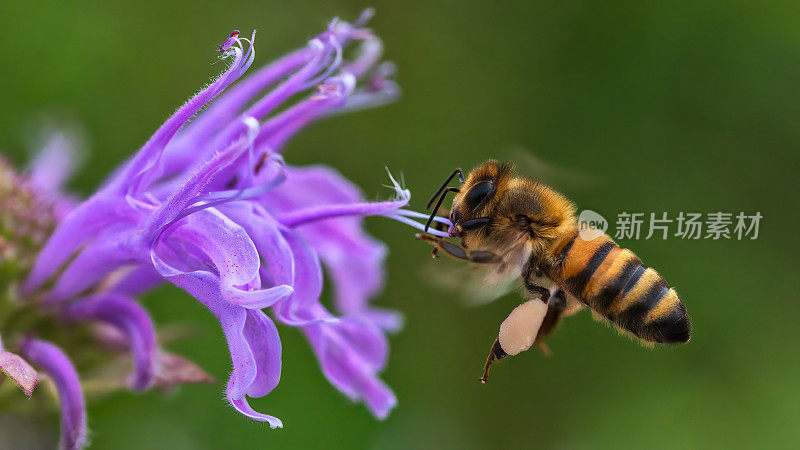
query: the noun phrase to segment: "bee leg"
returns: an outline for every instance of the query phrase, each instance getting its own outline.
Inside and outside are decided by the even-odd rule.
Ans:
[[[548,304],[547,312],[540,327],[534,342],[541,351],[548,357],[551,352],[543,340],[553,332],[563,316],[566,309],[567,303],[566,296],[563,290],[559,288],[554,288],[550,294]]]
[[[439,251],[440,247],[439,242],[441,239],[436,237],[420,233],[415,234],[415,238],[419,240],[423,240],[432,243],[434,246],[432,250],[432,258],[439,258]]]
[[[541,301],[547,304],[550,297],[550,290],[542,286],[536,284],[535,280],[541,275],[539,271],[535,269],[531,264],[526,264],[523,270],[522,277],[525,288],[532,294],[540,296]]]
[[[549,357],[552,353],[549,347],[545,342],[541,341],[535,344],[545,357]]]
[[[525,286],[528,291],[534,295],[538,294],[540,296],[540,300],[546,304],[548,304],[550,297],[550,290],[542,286],[531,283],[526,280],[525,282]]]
[[[555,329],[564,313],[567,306],[566,295],[562,289],[555,287],[551,290],[536,284],[535,281],[540,275],[532,265],[525,265],[522,276],[526,289],[534,295],[539,294],[541,300],[547,304],[548,308],[545,316],[541,324],[534,342],[542,351],[545,355],[550,355],[550,350],[544,342],[544,338],[551,334]]]
[[[434,250],[434,256],[438,255],[437,249],[443,250],[450,255],[458,259],[467,260],[476,263],[493,263],[500,262],[500,258],[495,253],[484,251],[468,251],[450,242],[438,237],[418,233],[416,236],[417,239],[424,240],[432,243],[436,246]]]
[[[488,379],[488,375],[489,369],[492,364],[495,360],[499,360],[504,358],[509,355],[502,349],[498,338],[494,342],[492,346],[486,362],[483,369],[483,374],[480,379],[481,383],[486,383]]]
[[[516,355],[527,350],[534,344],[549,310],[547,298],[535,299],[528,300],[517,306],[501,324],[498,336],[493,345],[484,367],[483,375],[480,380],[484,384],[488,378],[488,372],[493,361],[498,360],[510,355]],[[545,290],[542,296],[549,297],[549,290]]]

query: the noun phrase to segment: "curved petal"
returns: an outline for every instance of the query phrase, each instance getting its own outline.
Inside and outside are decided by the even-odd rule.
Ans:
[[[125,334],[130,345],[134,360],[134,372],[131,382],[132,390],[143,390],[150,386],[154,379],[156,362],[158,357],[157,339],[154,326],[147,312],[136,302],[130,298],[120,294],[108,293],[87,298],[69,305],[65,310],[65,316],[70,319],[77,320],[93,320],[106,322],[117,328]]]
[[[288,285],[277,285],[261,290],[259,277],[260,259],[254,244],[244,229],[214,208],[196,212],[182,220],[161,243],[160,247],[151,249],[151,259],[160,275],[167,277],[182,275],[197,276],[206,280],[208,272],[202,269],[184,271],[173,267],[159,255],[161,247],[172,248],[173,253],[180,253],[190,247],[194,248],[203,264],[216,268],[215,282],[222,298],[232,304],[251,309],[259,309],[270,306],[294,293],[293,287]]]
[[[135,231],[126,229],[127,227],[118,225],[102,233],[99,237],[84,248],[65,269],[47,296],[48,301],[54,303],[65,300],[92,286],[102,278],[123,266],[144,258],[145,254],[132,241]]]
[[[78,375],[74,367],[66,355],[56,346],[48,342],[35,339],[26,339],[22,345],[22,352],[25,357],[39,367],[51,377],[57,389],[61,412],[61,438],[60,447],[71,450],[84,448],[86,440],[86,416],[85,403]]]
[[[274,428],[282,425],[279,419],[253,411],[246,402],[245,396],[251,393],[265,395],[277,384],[280,374],[280,342],[275,329],[268,317],[259,311],[253,311],[229,304],[221,298],[218,279],[214,274],[207,272],[202,276],[198,274],[190,275],[175,275],[167,279],[188,292],[209,308],[219,321],[228,344],[233,366],[233,370],[227,385],[226,396],[231,404],[242,413],[256,420],[267,421]]]
[[[39,254],[24,287],[26,292],[30,292],[37,288],[49,277],[87,240],[94,237],[100,231],[112,225],[135,221],[137,214],[125,203],[116,198],[101,194],[95,195],[71,211],[58,226]]]
[[[281,420],[273,416],[260,413],[252,409],[246,399],[247,398],[231,398],[229,394],[227,397],[230,404],[240,413],[250,418],[255,420],[268,422],[271,429],[282,428],[283,424]]]
[[[378,371],[383,369],[388,359],[389,346],[386,337],[379,328],[371,323],[362,320],[346,317],[341,319],[340,323],[335,327],[339,337],[353,350],[370,369]]]
[[[280,106],[292,96],[307,88],[310,80],[328,66],[330,62],[330,55],[336,51],[330,39],[315,38],[310,41],[308,46],[310,54],[306,64],[300,68],[274,89],[259,99],[240,115],[244,117],[253,117],[260,120]],[[217,135],[212,143],[212,147],[224,146],[241,136],[246,131],[241,121],[233,121]]]
[[[15,382],[25,393],[29,397],[31,396],[38,380],[38,373],[20,356],[10,352],[4,351],[0,347],[0,370]]]
[[[292,252],[294,265],[294,294],[275,305],[276,318],[283,323],[292,326],[299,326],[326,321],[334,321],[338,320],[323,307],[319,300],[322,290],[322,270],[317,256],[302,238],[291,231],[287,230],[282,233]]]
[[[259,257],[255,246],[246,232],[242,227],[214,209],[208,209],[188,216],[179,223],[163,244],[170,245],[169,241],[178,240],[198,248],[218,272],[221,278],[231,286],[247,284],[257,276],[260,264]]]
[[[341,329],[342,323],[318,323],[303,327],[303,331],[309,339],[316,354],[324,374],[329,381],[341,391],[354,400],[363,400],[374,415],[379,418],[385,418],[397,402],[395,395],[387,385],[377,377],[373,363],[364,359],[358,350],[351,345],[346,336],[347,332]]]
[[[387,252],[385,246],[364,233],[359,224],[354,226],[352,218],[326,220],[313,226],[302,227],[299,231],[317,251],[334,284],[334,291],[337,310],[343,314],[360,314],[370,309],[369,300],[383,288],[384,272],[383,262]]]
[[[245,140],[238,140],[229,144],[225,150],[214,155],[206,161],[185,180],[180,183],[169,195],[163,203],[151,214],[143,228],[142,235],[145,242],[154,242],[171,225],[183,217],[187,216],[196,210],[206,209],[209,205],[187,208],[198,202],[200,193],[207,187],[210,179],[216,174],[234,162],[240,156],[251,148],[252,141],[258,129],[258,122],[251,118],[244,121],[252,131]]]
[[[256,141],[256,147],[265,147],[275,151],[280,151],[283,146],[290,138],[307,125],[341,107],[345,105],[346,99],[353,91],[356,81],[355,77],[348,73],[344,73],[339,76],[328,78],[320,88],[318,93],[280,113],[265,122]]]
[[[265,211],[262,206],[252,202],[237,202],[225,205],[219,208],[223,213],[244,228],[254,243],[263,262],[261,269],[262,283],[268,286],[274,286],[283,284],[291,286],[294,282],[294,261],[291,248],[284,237],[282,231],[287,231]]]
[[[126,166],[124,170],[115,177],[107,187],[116,191],[125,190],[133,195],[137,195],[145,188],[162,173],[159,164],[163,149],[185,123],[205,105],[216,97],[228,86],[239,78],[253,62],[254,54],[252,41],[246,53],[242,48],[234,46],[227,50],[223,57],[233,56],[233,61],[227,69],[207,87],[195,95],[175,112],[154,134]]]
[[[294,290],[292,286],[286,285],[278,285],[270,288],[247,290],[236,288],[227,288],[223,287],[222,292],[225,299],[233,304],[244,307],[250,310],[258,310],[269,307],[293,294]]]
[[[366,30],[340,22],[324,33],[311,40],[308,46],[291,53],[261,69],[218,99],[207,111],[203,113],[170,143],[165,154],[166,173],[171,173],[186,169],[198,158],[198,151],[205,152],[228,144],[244,134],[245,128],[241,120],[235,120],[235,116],[262,119],[292,96],[321,80],[320,73],[330,75],[339,65],[339,60],[330,56],[335,53],[339,54],[343,45],[352,39],[364,39],[362,50],[354,62],[342,68],[342,76],[327,79],[328,85],[337,84],[337,79],[363,75],[377,60],[381,52],[380,40]],[[334,108],[346,103],[350,90],[337,94],[328,88],[324,95],[315,97],[314,106],[308,113],[283,114],[284,119],[269,122],[268,132],[276,135],[269,144],[276,148],[305,124],[332,110],[326,104],[331,102],[320,102],[321,98],[333,99]],[[264,89],[285,76],[286,80],[241,113],[241,109]],[[294,117],[299,120],[284,120],[289,117]]]
[[[281,367],[281,343],[277,329],[272,320],[262,311],[248,310],[244,330],[244,335],[248,342],[256,360],[257,373],[255,379],[247,391],[247,395],[253,397],[261,397],[266,395],[276,387],[280,379]]]
[[[186,169],[196,161],[198,148],[206,148],[211,151],[214,147],[207,145],[214,135],[218,132],[227,124],[234,120],[244,106],[256,96],[261,91],[281,78],[307,63],[313,52],[312,47],[305,47],[279,59],[267,65],[237,84],[215,101],[209,109],[202,113],[183,131],[169,144],[165,151],[165,172],[169,174]]]
[[[388,346],[382,333],[373,325],[346,318],[336,319],[319,302],[322,285],[322,273],[317,256],[301,237],[287,230],[283,236],[292,249],[295,265],[295,294],[275,306],[276,318],[286,324],[300,327],[309,339],[325,375],[334,386],[353,399],[363,399],[378,418],[385,417],[396,402],[395,396],[376,374],[385,364],[388,353]]]
[[[387,330],[395,331],[402,326],[402,317],[399,313],[370,307],[368,302],[383,286],[383,263],[386,253],[386,247],[363,231],[363,217],[338,217],[308,223],[297,228],[297,232],[303,236],[319,255],[334,283],[335,304],[338,312],[348,315],[360,315]],[[287,178],[284,184],[273,189],[269,196],[264,196],[263,203],[271,210],[280,215],[295,209],[306,209],[322,205],[359,203],[364,198],[359,189],[335,170],[322,166],[290,167],[286,170]]]
[[[152,266],[140,265],[131,269],[115,282],[110,289],[114,292],[132,297],[136,297],[153,288],[164,281]]]

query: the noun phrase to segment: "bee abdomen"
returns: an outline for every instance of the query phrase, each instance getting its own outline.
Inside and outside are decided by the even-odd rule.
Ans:
[[[584,241],[578,235],[562,250],[563,262],[554,277],[574,296],[579,298],[594,310],[619,327],[646,341],[661,343],[684,343],[690,339],[690,320],[685,308],[677,294],[655,270],[644,266],[639,258],[629,250],[620,248],[606,234],[589,241]]]

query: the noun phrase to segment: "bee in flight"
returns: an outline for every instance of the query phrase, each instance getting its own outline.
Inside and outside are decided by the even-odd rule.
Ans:
[[[436,204],[425,226],[426,233],[448,193],[456,192],[449,215],[450,226],[447,231],[450,237],[461,238],[461,247],[437,235],[418,234],[417,238],[433,243],[435,257],[441,250],[453,257],[483,265],[498,273],[510,273],[521,278],[522,284],[532,298],[516,307],[502,324],[485,364],[481,381],[486,382],[491,362],[528,350],[535,342],[547,353],[543,339],[553,331],[561,318],[585,305],[621,330],[647,343],[679,344],[689,342],[691,325],[686,309],[677,294],[655,270],[647,266],[630,250],[621,248],[607,235],[596,230],[588,241],[585,233],[579,233],[575,204],[543,183],[516,175],[512,166],[491,159],[473,170],[465,179],[460,169],[455,170],[432,197],[427,207]],[[448,186],[457,174],[462,184],[459,188]],[[441,226],[441,218],[434,226]]]

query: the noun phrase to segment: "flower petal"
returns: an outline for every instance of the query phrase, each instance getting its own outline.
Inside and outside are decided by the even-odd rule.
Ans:
[[[147,312],[136,302],[130,298],[120,294],[106,293],[84,299],[69,305],[65,311],[65,316],[70,319],[77,320],[93,320],[106,322],[116,327],[125,334],[133,354],[135,371],[131,380],[132,390],[144,390],[152,384],[154,377],[156,363],[158,354],[157,339],[154,326]]]
[[[140,265],[131,269],[122,275],[110,288],[113,292],[129,296],[130,297],[136,297],[153,288],[164,281],[152,266]]]
[[[317,221],[344,216],[390,215],[396,215],[398,210],[407,205],[410,200],[410,191],[401,187],[393,177],[389,174],[396,195],[395,199],[382,202],[349,202],[313,205],[305,208],[298,208],[285,212],[277,217],[278,221],[288,227],[296,227]],[[284,185],[293,186],[287,181]]]
[[[304,47],[281,58],[267,65],[234,86],[212,103],[210,107],[189,124],[185,131],[181,132],[168,146],[165,152],[165,173],[172,173],[177,172],[187,168],[197,160],[197,148],[207,147],[210,151],[214,146],[207,145],[216,133],[220,131],[227,124],[232,122],[246,104],[267,87],[308,62],[314,51],[311,47]]]
[[[255,245],[242,227],[213,208],[195,213],[183,219],[169,236],[168,241],[176,241],[195,246],[217,270],[221,278],[230,286],[243,285],[251,281],[257,276],[260,264],[259,257]],[[165,242],[167,246],[171,242]]]
[[[221,298],[218,279],[214,274],[207,272],[205,274],[181,275],[172,276],[168,279],[177,286],[182,288],[206,305],[219,321],[227,340],[233,366],[233,370],[227,385],[226,395],[230,403],[238,410],[249,417],[257,420],[268,421],[273,428],[282,425],[276,418],[253,411],[246,402],[245,395],[251,392],[264,394],[273,388],[279,378],[280,368],[280,344],[273,324],[270,328],[271,322],[263,313],[232,305]],[[269,354],[255,354],[252,345],[260,352],[269,351]]]
[[[67,356],[56,346],[48,342],[35,339],[26,339],[22,345],[22,352],[25,357],[39,367],[51,377],[57,389],[61,412],[61,438],[60,447],[69,450],[82,448],[86,441],[86,412],[83,394],[77,372]]]
[[[255,379],[247,391],[247,395],[253,397],[261,397],[266,395],[276,387],[280,379],[281,367],[281,343],[277,329],[272,320],[262,311],[248,310],[244,330],[245,337],[256,360],[257,373]]]
[[[113,190],[126,189],[129,194],[136,195],[163,172],[158,165],[164,148],[184,124],[205,105],[222,92],[225,88],[238,79],[253,62],[254,49],[251,41],[247,52],[236,46],[232,47],[226,51],[226,56],[233,54],[233,61],[227,69],[207,87],[194,96],[175,112],[155,133],[112,182],[108,187]]]
[[[230,303],[252,309],[259,309],[270,306],[292,294],[294,290],[290,285],[278,285],[260,290],[259,266],[260,260],[256,247],[244,229],[214,208],[200,211],[183,219],[162,243],[163,247],[172,248],[173,253],[179,253],[191,247],[199,254],[202,263],[214,267],[218,273],[217,281],[220,294]],[[167,277],[198,274],[202,277],[206,277],[205,270],[183,271],[169,265],[159,254],[160,249],[151,249],[151,259],[160,275]]]
[[[330,57],[335,51],[335,44],[323,34],[322,38],[318,37],[310,41],[308,46],[310,55],[306,64],[291,75],[281,84],[258,100],[243,113],[241,117],[253,117],[260,120],[280,106],[292,96],[307,88],[310,80],[326,68],[330,62]],[[212,147],[218,148],[224,146],[242,136],[246,131],[241,121],[233,121],[225,129],[220,132],[212,143]]]
[[[272,429],[283,427],[282,421],[279,419],[273,416],[260,413],[252,409],[246,399],[247,398],[231,398],[229,394],[228,397],[229,403],[240,413],[250,418],[255,420],[268,422]]]
[[[337,309],[343,314],[363,312],[367,307],[368,301],[383,287],[383,262],[387,252],[385,246],[365,234],[360,225],[351,218],[344,218],[321,222],[312,226],[302,227],[299,231],[319,254],[334,282]]]
[[[223,213],[244,228],[254,243],[263,262],[261,269],[262,283],[268,286],[275,286],[283,284],[291,286],[294,282],[294,261],[291,248],[284,237],[282,231],[287,231],[265,211],[262,206],[253,202],[237,202],[224,205],[219,208]]]
[[[98,232],[112,225],[135,221],[138,215],[126,204],[119,199],[106,195],[96,194],[68,214],[56,229],[39,255],[24,286],[25,292],[30,292],[37,288],[50,276],[87,240],[96,236]]]
[[[375,416],[382,419],[386,417],[397,401],[395,396],[389,387],[377,377],[374,367],[374,363],[364,359],[357,348],[353,347],[347,336],[348,331],[343,330],[341,322],[337,323],[317,323],[303,327],[303,331],[309,339],[326,377],[331,383],[354,400],[363,400]]]
[[[353,91],[356,82],[355,78],[347,72],[339,76],[329,78],[319,88],[319,93],[311,96],[307,99],[278,114],[264,123],[255,142],[257,148],[265,147],[274,151],[280,151],[286,141],[307,125],[321,117],[345,105],[346,99]]]
[[[144,257],[143,249],[137,247],[134,241],[134,231],[129,229],[125,224],[117,224],[100,233],[99,237],[86,246],[82,250],[67,267],[63,272],[47,296],[47,300],[52,303],[61,302],[77,294],[93,285],[105,276],[122,267]]]
[[[394,333],[398,332],[403,328],[404,322],[403,314],[398,311],[376,307],[370,307],[370,308],[355,316],[361,317],[388,333]]]
[[[347,344],[372,370],[378,371],[383,370],[388,359],[389,346],[386,337],[378,327],[371,323],[362,320],[345,317],[337,324],[336,329],[339,335]]]
[[[161,351],[158,358],[158,369],[154,383],[154,386],[168,389],[177,386],[184,384],[197,383],[214,383],[215,379],[196,364],[178,355]]]
[[[363,229],[363,218],[357,216],[349,217],[344,216],[306,223],[296,229],[303,236],[319,255],[334,283],[336,307],[339,313],[350,315],[363,314],[365,318],[378,320],[383,329],[398,330],[402,323],[401,315],[390,311],[378,311],[368,305],[370,300],[383,287],[383,263],[386,253],[385,246],[365,233]],[[306,209],[321,205],[358,203],[362,201],[363,196],[359,189],[335,170],[322,166],[290,167],[286,169],[287,179],[284,184],[275,188],[263,201],[268,208],[278,214],[282,214],[293,209]]]
[[[279,214],[286,213],[298,207],[303,208],[322,205],[355,203],[363,200],[363,194],[358,187],[334,169],[326,166],[316,165],[317,166],[295,167],[286,167],[286,179],[285,183],[274,188],[267,197],[263,199],[265,206],[272,212]]]
[[[292,326],[301,326],[313,323],[338,320],[323,307],[319,300],[322,290],[322,270],[317,255],[300,236],[290,230],[285,230],[282,234],[292,251],[294,266],[294,294],[275,305],[276,318],[283,323]]]
[[[376,35],[369,35],[360,43],[359,47],[356,51],[358,52],[356,58],[351,62],[345,65],[342,69],[343,72],[347,72],[353,74],[356,78],[360,78],[370,70],[381,58],[383,51],[383,43]]]
[[[78,134],[73,130],[66,128],[57,128],[52,126],[45,129],[45,138],[29,167],[30,179],[37,188],[48,193],[59,195],[63,186],[81,159],[79,153],[81,146]]]
[[[176,221],[198,210],[207,209],[210,205],[200,205],[190,208],[193,204],[198,202],[201,198],[200,194],[208,185],[213,176],[224,169],[251,148],[252,142],[258,129],[258,122],[251,118],[243,120],[252,132],[244,139],[235,141],[229,144],[224,151],[216,153],[202,163],[200,167],[178,185],[174,189],[160,206],[149,217],[142,232],[142,239],[148,243],[154,242]]]
[[[30,397],[36,385],[38,379],[38,375],[35,369],[28,364],[23,358],[13,353],[0,350],[0,370],[15,382],[25,393],[29,397]]]

